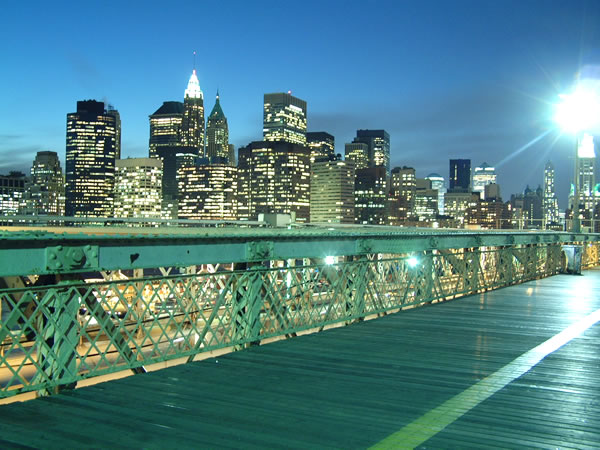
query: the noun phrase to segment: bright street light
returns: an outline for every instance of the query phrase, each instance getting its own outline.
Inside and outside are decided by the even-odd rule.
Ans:
[[[574,92],[570,94],[563,94],[559,95],[561,101],[556,107],[554,118],[555,122],[565,131],[571,133],[578,133],[584,131],[593,131],[600,126],[600,95],[598,88],[591,83],[582,83],[578,84]]]

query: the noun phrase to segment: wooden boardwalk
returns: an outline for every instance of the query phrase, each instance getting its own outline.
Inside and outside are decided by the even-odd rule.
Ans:
[[[581,276],[561,275],[427,307],[410,310],[350,326],[278,342],[202,361],[88,387],[52,397],[0,406],[0,447],[29,448],[367,448],[373,446],[393,448],[600,448],[600,322],[600,271],[594,269]]]

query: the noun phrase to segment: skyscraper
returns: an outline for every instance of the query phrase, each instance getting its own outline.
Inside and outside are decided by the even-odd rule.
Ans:
[[[306,146],[307,115],[307,102],[293,96],[289,93],[273,93],[264,95],[263,126],[263,133],[264,141],[283,141]]]
[[[238,220],[238,168],[227,164],[216,164],[206,158],[196,158],[193,164],[183,165],[178,168],[179,199],[178,204],[178,217],[186,219],[213,220]]]
[[[447,191],[445,182],[444,178],[440,175],[436,173],[432,173],[427,176],[426,179],[430,180],[432,189],[438,190],[438,210],[440,215],[444,215],[444,196]]]
[[[163,103],[161,107],[149,116],[150,127],[149,150],[149,155],[152,159],[158,157],[158,151],[159,147],[177,147],[182,145],[182,137],[181,133],[184,109],[184,104],[180,102],[169,101]]]
[[[309,221],[310,181],[310,151],[306,146],[284,142],[275,142],[257,141],[239,149],[238,157],[239,179],[239,215],[241,219],[256,220],[259,213],[266,213],[295,214],[298,221]]]
[[[229,135],[227,119],[223,112],[220,102],[219,92],[217,92],[215,104],[207,120],[206,134],[207,136],[207,152],[206,156],[210,159],[216,157],[228,159],[230,165],[235,165],[235,161],[230,161],[229,142]]]
[[[388,174],[390,170],[390,135],[384,130],[357,130],[357,135],[352,142],[356,143],[361,142],[367,144],[368,148],[369,167],[384,166]]]
[[[384,225],[387,223],[387,199],[386,195],[387,177],[387,173],[384,166],[377,166],[356,170],[355,185],[355,223],[363,224]]]
[[[484,199],[485,186],[488,184],[496,183],[497,178],[495,168],[490,166],[485,162],[480,166],[476,166],[473,172],[472,183],[472,191],[480,193],[480,198]]]
[[[185,107],[182,102],[167,101],[155,113],[150,116],[150,158],[159,158],[162,163],[162,202],[163,218],[177,219],[177,187],[178,189],[177,178],[178,155],[182,154],[189,155],[193,159],[199,155],[197,146],[184,146],[183,129],[182,131]]]
[[[416,173],[414,168],[405,166],[403,167],[396,167],[392,170],[390,180],[390,195],[393,197],[402,199],[405,211],[404,217],[408,218],[413,216],[415,209],[416,181]]]
[[[198,155],[204,155],[204,146],[205,122],[204,115],[203,94],[200,88],[199,81],[196,74],[196,70],[194,69],[185,91],[184,102],[184,107],[182,125],[182,145],[196,149]]]
[[[31,179],[27,191],[27,213],[37,215],[64,215],[65,190],[63,173],[57,153],[52,151],[39,151],[36,156],[31,167]]]
[[[596,201],[594,193],[595,183],[595,156],[594,139],[592,135],[585,133],[578,138],[577,146],[577,155],[575,163],[575,173],[577,185],[578,200],[579,210],[586,211],[586,216],[588,211],[593,211]]]
[[[77,101],[77,112],[67,114],[66,159],[65,211],[66,216],[108,217],[112,216],[115,166],[117,147],[118,124],[114,113],[108,113],[104,108],[104,103],[93,100]]]
[[[129,158],[127,159],[117,159],[116,164],[114,214],[114,218],[161,218],[162,187],[162,164],[159,159],[147,158]]]
[[[470,192],[471,172],[471,161],[468,159],[451,159],[450,162],[449,178],[450,182],[449,188],[450,192]]]
[[[555,172],[553,164],[549,161],[545,164],[544,175],[544,182],[543,205],[543,216],[546,224],[557,224],[559,221],[559,217],[558,202],[555,191]]]
[[[0,175],[0,215],[4,216],[21,214],[23,209],[25,206],[25,200],[27,177],[22,172],[12,171],[7,175]]]
[[[343,161],[333,156],[329,158],[324,157],[315,161],[311,166],[310,195],[310,223],[354,223],[354,195],[355,173],[354,164],[349,161]]]
[[[363,169],[369,167],[369,157],[368,155],[369,149],[367,144],[360,142],[355,143],[345,143],[345,159],[354,163],[355,169]]]
[[[323,157],[333,157],[335,154],[335,141],[334,136],[326,132],[306,132],[307,145],[311,150],[311,164],[315,161],[316,158]]]
[[[115,141],[115,154],[117,159],[121,159],[121,120],[119,112],[114,107],[114,106],[109,104],[107,107],[107,114],[112,115],[115,119],[116,128]]]

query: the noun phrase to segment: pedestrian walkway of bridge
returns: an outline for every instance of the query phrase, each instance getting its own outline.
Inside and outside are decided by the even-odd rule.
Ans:
[[[0,407],[0,446],[59,448],[366,448],[373,446],[393,448],[600,448],[600,270],[590,270],[582,276],[559,275],[448,302],[417,308],[340,328],[255,347],[214,358],[66,392],[59,395]]]

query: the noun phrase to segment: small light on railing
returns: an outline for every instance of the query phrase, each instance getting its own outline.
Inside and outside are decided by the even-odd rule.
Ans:
[[[335,264],[335,257],[333,256],[326,256],[325,259],[325,264],[330,265]]]
[[[408,257],[407,263],[409,267],[413,268],[417,266],[419,261],[418,260],[416,257],[410,257],[409,259]]]

